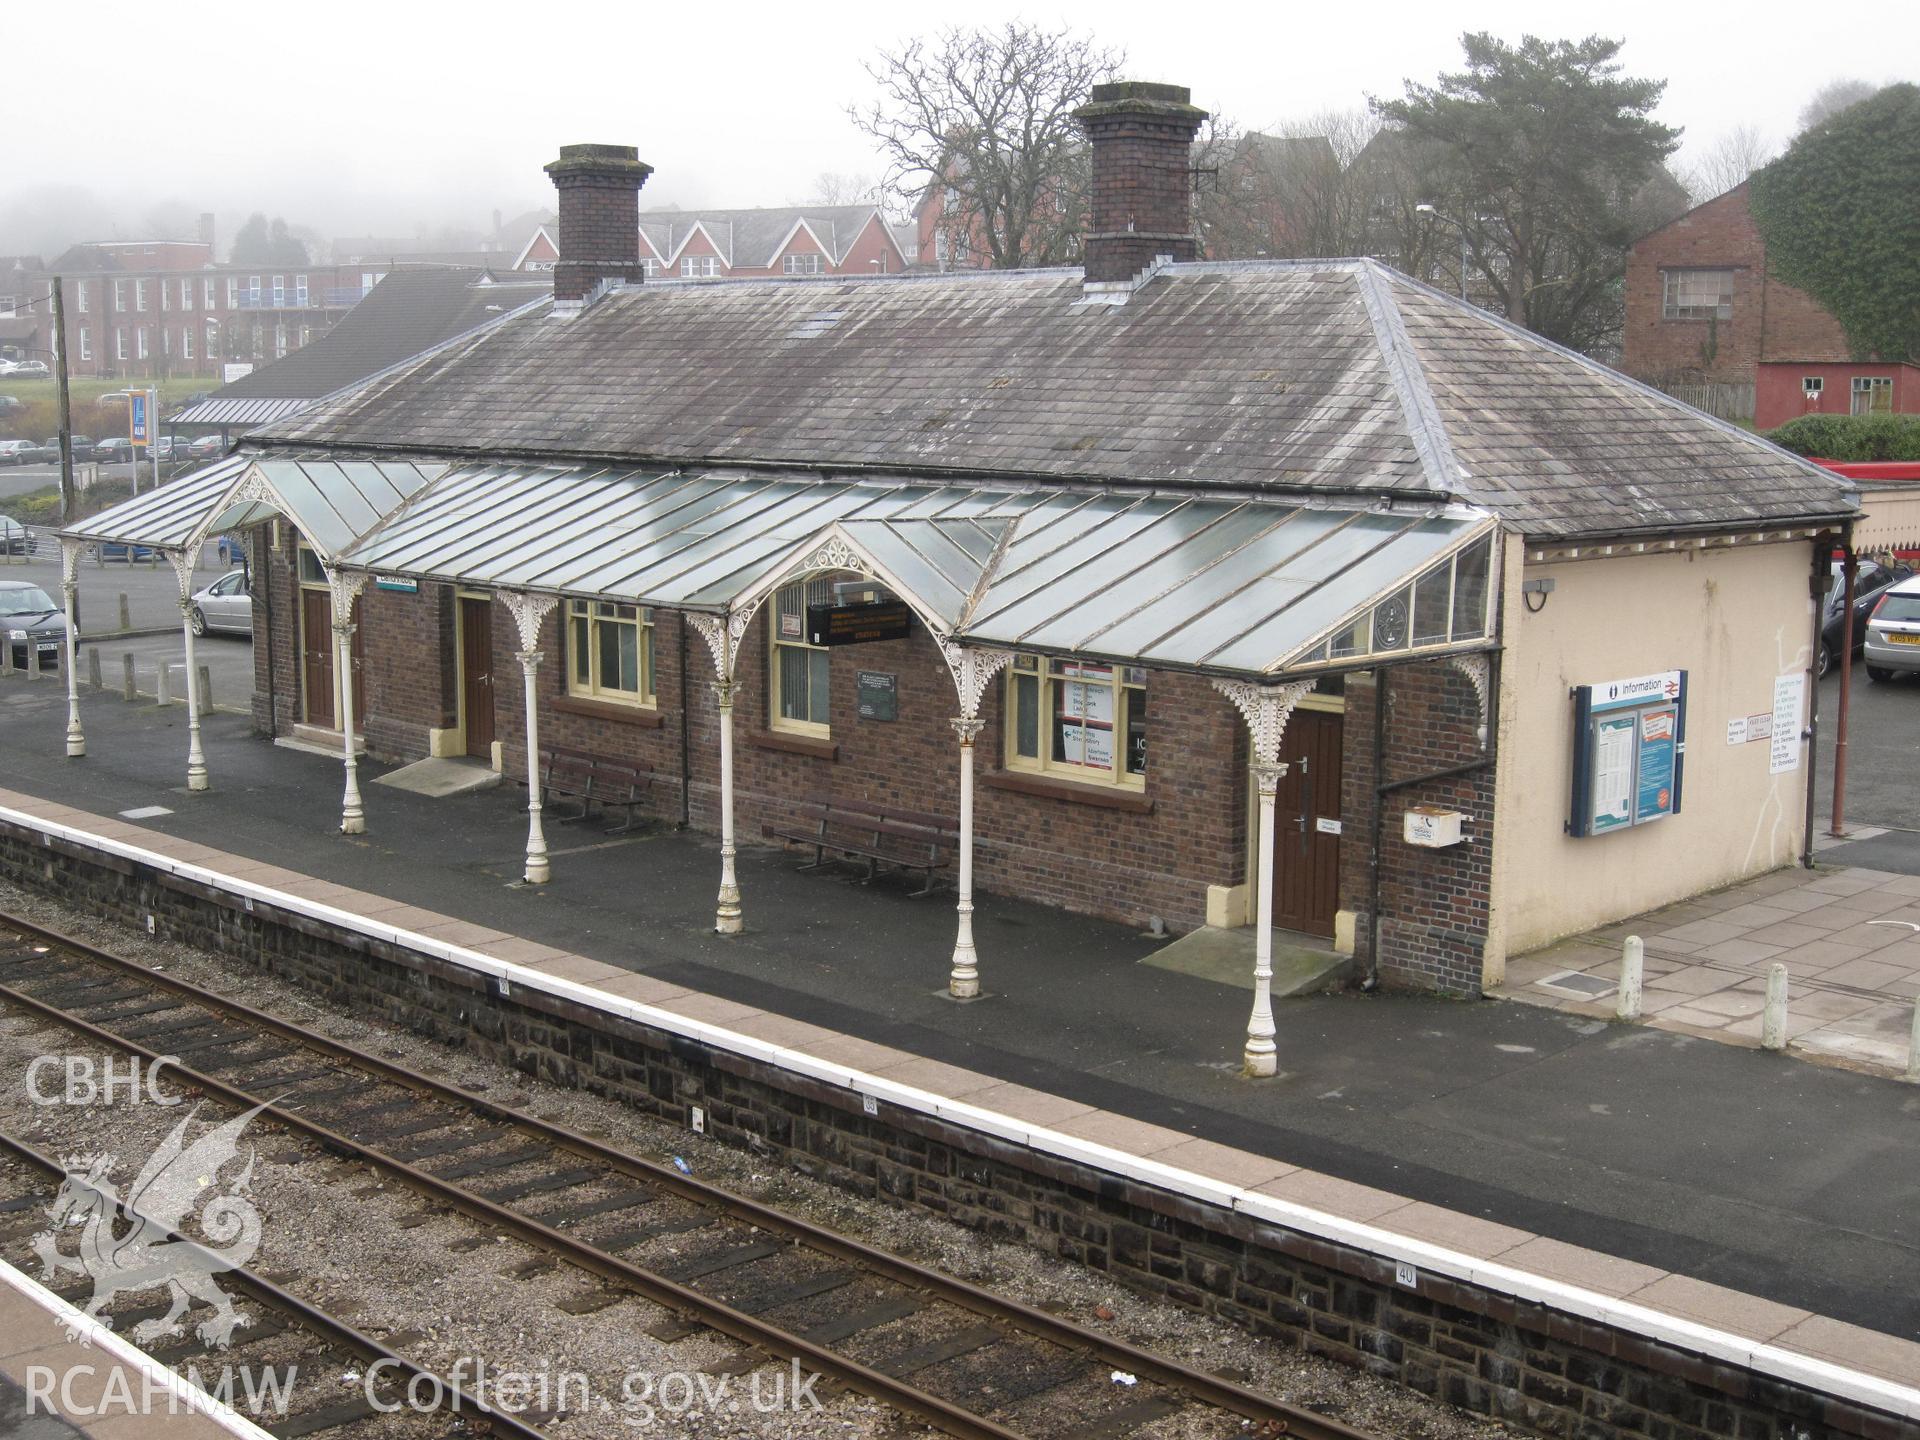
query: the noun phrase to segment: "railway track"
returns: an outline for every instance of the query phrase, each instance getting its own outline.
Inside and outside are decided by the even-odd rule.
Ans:
[[[596,1279],[583,1310],[638,1294],[672,1313],[649,1333],[667,1341],[704,1326],[741,1347],[733,1368],[741,1374],[773,1357],[789,1360],[964,1440],[1123,1438],[1175,1416],[1181,1435],[1299,1436],[1306,1440],[1371,1440],[1362,1431],[867,1245],[861,1241],[700,1181],[676,1168],[545,1121],[15,916],[0,914],[0,1008],[61,1025],[103,1047],[150,1060],[174,1055],[166,1081],[238,1110],[262,1106],[261,1121],[317,1143],[327,1153],[364,1163],[424,1198],[431,1214],[454,1211]]]
[[[254,1269],[223,1267],[220,1276],[254,1303],[228,1345],[203,1336],[190,1324],[144,1348],[152,1359],[183,1374],[244,1376],[222,1397],[275,1436],[349,1440],[365,1430],[390,1440],[400,1436],[443,1437],[451,1433],[547,1440],[527,1418],[496,1411],[463,1393],[458,1382],[431,1373],[339,1317],[292,1294]],[[46,1227],[48,1212],[71,1179],[65,1165],[17,1137],[0,1132],[0,1152],[18,1163],[14,1170],[0,1169],[0,1255],[29,1274],[35,1258],[29,1236]],[[93,1313],[118,1334],[129,1335],[144,1323],[162,1323],[169,1307],[149,1289],[112,1297]],[[85,1282],[55,1290],[72,1304],[86,1306],[91,1286]],[[410,1405],[406,1389],[417,1379],[429,1382],[421,1392],[431,1403]],[[342,1376],[376,1376],[372,1384],[340,1384]],[[179,1232],[166,1230],[168,1240],[181,1242]]]

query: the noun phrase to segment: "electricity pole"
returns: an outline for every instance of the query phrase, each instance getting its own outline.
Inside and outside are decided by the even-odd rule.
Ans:
[[[75,517],[76,499],[74,488],[69,376],[65,336],[62,279],[57,275],[52,278],[51,307],[53,338],[52,348],[55,358],[61,474],[60,484],[62,525],[70,524]]]

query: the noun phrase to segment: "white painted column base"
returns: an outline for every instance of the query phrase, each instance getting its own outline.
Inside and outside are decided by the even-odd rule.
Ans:
[[[351,640],[356,627],[343,619],[335,622],[340,683],[344,767],[345,775],[340,829],[343,834],[356,835],[365,833],[366,826],[362,799],[357,776],[357,756],[354,741],[354,705]]]
[[[68,717],[65,737],[66,755],[70,758],[83,758],[86,754],[86,743],[78,702],[77,625],[77,576],[78,546],[70,542],[62,541],[63,580],[62,585],[66,625],[66,673],[68,704]]]
[[[529,884],[546,884],[551,878],[550,859],[542,822],[543,804],[539,773],[539,736],[536,675],[543,656],[539,650],[526,650],[518,654],[523,671],[525,700],[528,790],[528,838],[523,880]]]
[[[977,955],[973,933],[973,865],[974,741],[985,722],[976,717],[957,717],[951,722],[960,739],[960,801],[958,861],[957,936],[952,958],[948,990],[954,999],[976,999],[980,992]]]
[[[736,868],[733,759],[734,747],[733,722],[733,683],[730,678],[714,682],[719,712],[721,767],[722,876],[717,898],[715,931],[723,936],[742,933],[744,921]]]
[[[1254,976],[1255,995],[1244,1053],[1244,1073],[1253,1078],[1270,1078],[1277,1073],[1276,1028],[1271,1005],[1273,884],[1275,813],[1278,781],[1287,769],[1285,765],[1258,763],[1254,766],[1260,805],[1258,840],[1259,844]]]

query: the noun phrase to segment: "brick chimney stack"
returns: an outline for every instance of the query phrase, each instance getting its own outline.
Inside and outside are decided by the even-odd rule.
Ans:
[[[544,166],[558,193],[559,258],[554,268],[554,297],[557,302],[577,304],[584,301],[604,279],[636,284],[645,278],[639,257],[638,193],[653,168],[638,160],[636,147],[598,144],[563,145],[558,159]]]
[[[1094,86],[1091,101],[1074,112],[1091,144],[1091,203],[1084,247],[1085,275],[1088,282],[1126,281],[1136,276],[1162,254],[1189,261],[1199,257],[1191,210],[1191,146],[1208,113],[1191,105],[1188,87],[1146,82],[1118,82]]]

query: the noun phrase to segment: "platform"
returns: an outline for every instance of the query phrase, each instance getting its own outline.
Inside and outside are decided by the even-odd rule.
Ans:
[[[1909,1086],[1648,1030],[1624,1030],[1532,1008],[1395,995],[1316,997],[1279,1006],[1280,1078],[1256,1083],[1238,1076],[1244,990],[1138,963],[1159,943],[1130,930],[987,895],[979,920],[984,1001],[959,1006],[943,998],[952,911],[891,888],[795,871],[795,857],[747,849],[740,865],[748,934],[725,939],[710,932],[715,846],[705,837],[662,830],[611,838],[594,826],[553,826],[554,883],[534,890],[518,883],[524,801],[510,788],[431,801],[385,788],[369,792],[367,836],[336,834],[338,766],[256,740],[224,716],[207,727],[214,791],[191,796],[178,786],[185,735],[175,716],[88,697],[90,759],[50,765],[29,745],[0,748],[0,806],[322,908],[525,983],[590,991],[612,1012],[639,1007],[678,1026],[858,1084],[1117,1169],[1351,1234],[1522,1284],[1585,1296],[1588,1304],[1729,1337],[1748,1354],[1793,1355],[1893,1385],[1920,1417],[1920,1290]],[[65,706],[11,689],[0,700],[8,728],[58,733]]]
[[[91,1320],[21,1271],[0,1261],[0,1434],[19,1440],[203,1440],[271,1440],[269,1432],[186,1382],[111,1330]],[[77,1325],[85,1341],[69,1338],[66,1325]]]

